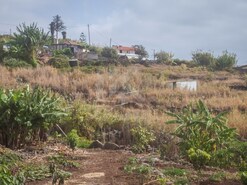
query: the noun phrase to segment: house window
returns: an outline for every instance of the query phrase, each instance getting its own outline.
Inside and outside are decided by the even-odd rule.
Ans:
[[[120,50],[120,53],[122,53],[122,50]]]

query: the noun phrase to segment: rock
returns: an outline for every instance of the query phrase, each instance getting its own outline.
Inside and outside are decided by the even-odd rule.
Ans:
[[[116,150],[120,149],[120,146],[114,143],[108,142],[106,144],[105,142],[103,149],[110,150]]]
[[[91,148],[103,148],[104,147],[103,143],[99,142],[101,141],[95,140],[97,141],[92,142],[90,146],[88,147]]]

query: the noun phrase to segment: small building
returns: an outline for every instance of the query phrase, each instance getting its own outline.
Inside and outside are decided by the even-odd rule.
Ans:
[[[112,48],[116,50],[118,55],[121,56],[127,56],[129,60],[130,59],[138,59],[139,57],[140,56],[135,53],[135,48],[131,47],[123,46],[119,45],[119,46],[114,45]]]
[[[70,48],[73,54],[76,56],[78,53],[83,52],[83,47],[81,45],[74,41],[67,40],[58,44],[52,44],[49,48],[52,50],[61,50],[66,48]]]

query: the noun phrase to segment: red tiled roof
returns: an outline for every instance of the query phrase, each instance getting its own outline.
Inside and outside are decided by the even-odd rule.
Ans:
[[[114,46],[115,49],[125,51],[135,51],[135,48],[131,47],[121,46]]]

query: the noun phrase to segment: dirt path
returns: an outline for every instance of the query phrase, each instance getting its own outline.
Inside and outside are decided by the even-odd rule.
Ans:
[[[65,181],[65,185],[134,185],[139,184],[137,179],[132,176],[127,174],[123,172],[123,168],[131,154],[126,151],[119,151],[106,150],[95,149],[91,150],[76,150],[75,157],[79,159],[77,162],[80,163],[80,168],[72,172],[73,174],[69,179]],[[36,182],[33,184],[37,185],[51,185],[51,180],[48,181]]]

